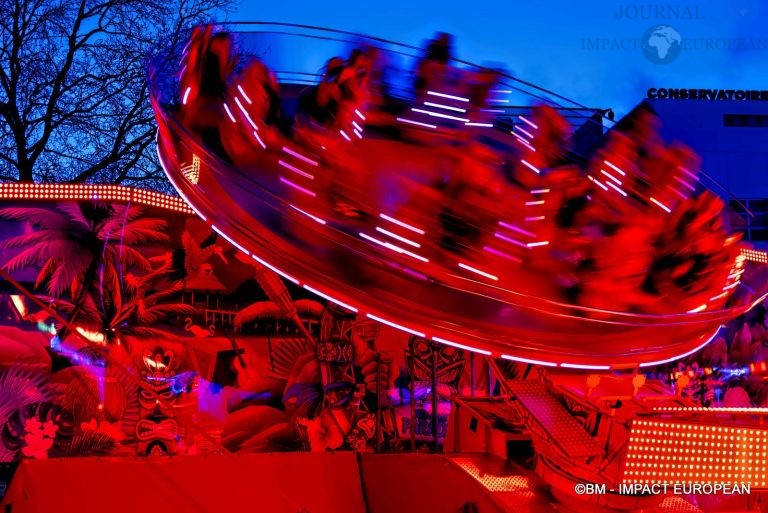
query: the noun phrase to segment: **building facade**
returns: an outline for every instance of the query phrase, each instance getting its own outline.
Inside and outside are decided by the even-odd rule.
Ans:
[[[722,186],[722,190],[708,182],[709,187],[729,201],[736,211],[745,212],[745,237],[759,246],[768,247],[768,91],[650,88],[646,103],[660,116],[662,123],[662,134],[667,141],[677,140],[693,148],[703,158],[702,171]]]

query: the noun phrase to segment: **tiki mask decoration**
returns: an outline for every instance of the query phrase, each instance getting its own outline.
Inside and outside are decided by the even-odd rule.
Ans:
[[[409,347],[407,355],[408,363],[412,373],[412,379],[418,383],[431,383],[434,366],[436,380],[438,384],[446,385],[453,393],[457,390],[465,365],[463,350],[447,345],[440,344],[417,336],[411,336],[409,340]]]
[[[149,382],[162,382],[167,380],[175,375],[181,363],[181,359],[177,357],[173,351],[169,349],[164,349],[160,346],[157,346],[153,349],[145,349],[142,354],[142,362],[145,368],[142,372],[143,379]]]
[[[186,434],[184,429],[178,425],[176,420],[162,413],[158,406],[153,413],[153,414],[139,421],[136,426],[136,435],[139,441],[138,446],[139,453],[149,456],[158,456],[175,453],[178,447],[180,441]]]
[[[141,362],[145,368],[141,371],[142,378],[149,386],[151,390],[139,388],[139,401],[143,410],[152,411],[159,403],[173,403],[176,398],[173,379],[181,366],[182,361],[173,350],[164,348],[160,345],[153,348],[146,348],[141,353]]]

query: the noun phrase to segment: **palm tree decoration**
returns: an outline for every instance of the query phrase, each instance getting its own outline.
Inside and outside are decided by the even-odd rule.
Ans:
[[[82,317],[83,324],[105,335],[107,343],[124,340],[126,335],[174,338],[173,334],[153,326],[170,317],[196,314],[196,309],[190,305],[166,301],[183,291],[182,281],[169,281],[168,276],[173,270],[172,266],[166,264],[157,269],[142,275],[127,273],[122,281],[102,292],[101,301],[95,302],[89,300],[84,306]]]
[[[267,296],[274,307],[258,306],[247,307],[236,316],[235,321],[236,328],[249,320],[265,315],[264,308],[276,308],[281,317],[293,321],[302,336],[313,345],[317,343],[303,324],[298,311],[299,301],[293,302],[290,293],[281,279],[275,272],[252,259],[248,258],[238,251],[235,256],[255,269],[255,279]],[[312,301],[300,304],[304,306],[314,303],[310,306],[310,310],[319,312],[318,317],[325,308],[317,302]]]
[[[277,376],[287,376],[290,369],[295,363],[295,357],[310,352],[314,357],[314,348],[315,342],[311,335],[307,336],[309,332],[302,322],[302,318],[312,318],[319,319],[325,310],[325,306],[314,300],[300,299],[295,301],[291,301],[289,309],[273,301],[263,301],[254,303],[240,310],[235,317],[234,321],[235,329],[240,330],[244,324],[264,319],[271,319],[292,321],[303,336],[299,338],[293,338],[291,343],[284,340],[284,344],[293,344],[300,348],[296,353],[288,356],[281,360],[280,345],[273,351],[272,341],[268,333],[267,338],[271,368],[273,375],[277,370]],[[285,368],[275,369],[283,363]]]
[[[40,269],[35,288],[45,285],[50,295],[59,298],[68,296],[74,305],[69,322],[76,322],[89,298],[94,304],[99,303],[106,293],[120,289],[120,278],[128,269],[146,271],[151,269],[150,261],[138,250],[141,246],[169,240],[164,231],[168,224],[160,218],[142,217],[146,209],[130,205],[112,205],[96,202],[91,203],[63,202],[52,209],[35,207],[19,207],[0,209],[0,217],[31,223],[35,230],[3,241],[0,248],[21,248],[20,252],[3,266],[10,271],[37,265]]]
[[[290,312],[286,313],[279,305],[272,301],[262,301],[251,304],[239,311],[235,317],[235,328],[238,329],[244,324],[262,319],[269,319],[288,320],[296,322]],[[308,317],[320,318],[325,310],[325,306],[315,300],[300,299],[292,302],[292,309],[300,319]]]

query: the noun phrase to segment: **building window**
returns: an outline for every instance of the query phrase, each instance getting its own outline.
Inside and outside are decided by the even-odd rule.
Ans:
[[[768,127],[768,115],[746,114],[724,114],[724,126],[729,127],[751,127],[764,128]]]
[[[742,199],[730,202],[731,208],[734,213],[738,214],[738,223],[731,222],[733,228],[742,230],[746,239],[750,241],[759,242],[768,242],[768,199]],[[744,211],[745,206],[752,214],[751,216]]]

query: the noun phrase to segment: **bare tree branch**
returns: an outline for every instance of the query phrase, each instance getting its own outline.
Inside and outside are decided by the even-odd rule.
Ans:
[[[155,124],[148,98],[144,67],[146,59],[160,41],[176,41],[186,36],[186,29],[211,17],[224,15],[233,5],[233,0],[174,0],[167,2],[147,0],[1,0],[0,5],[0,166],[0,180],[129,183],[169,190],[153,150]]]

